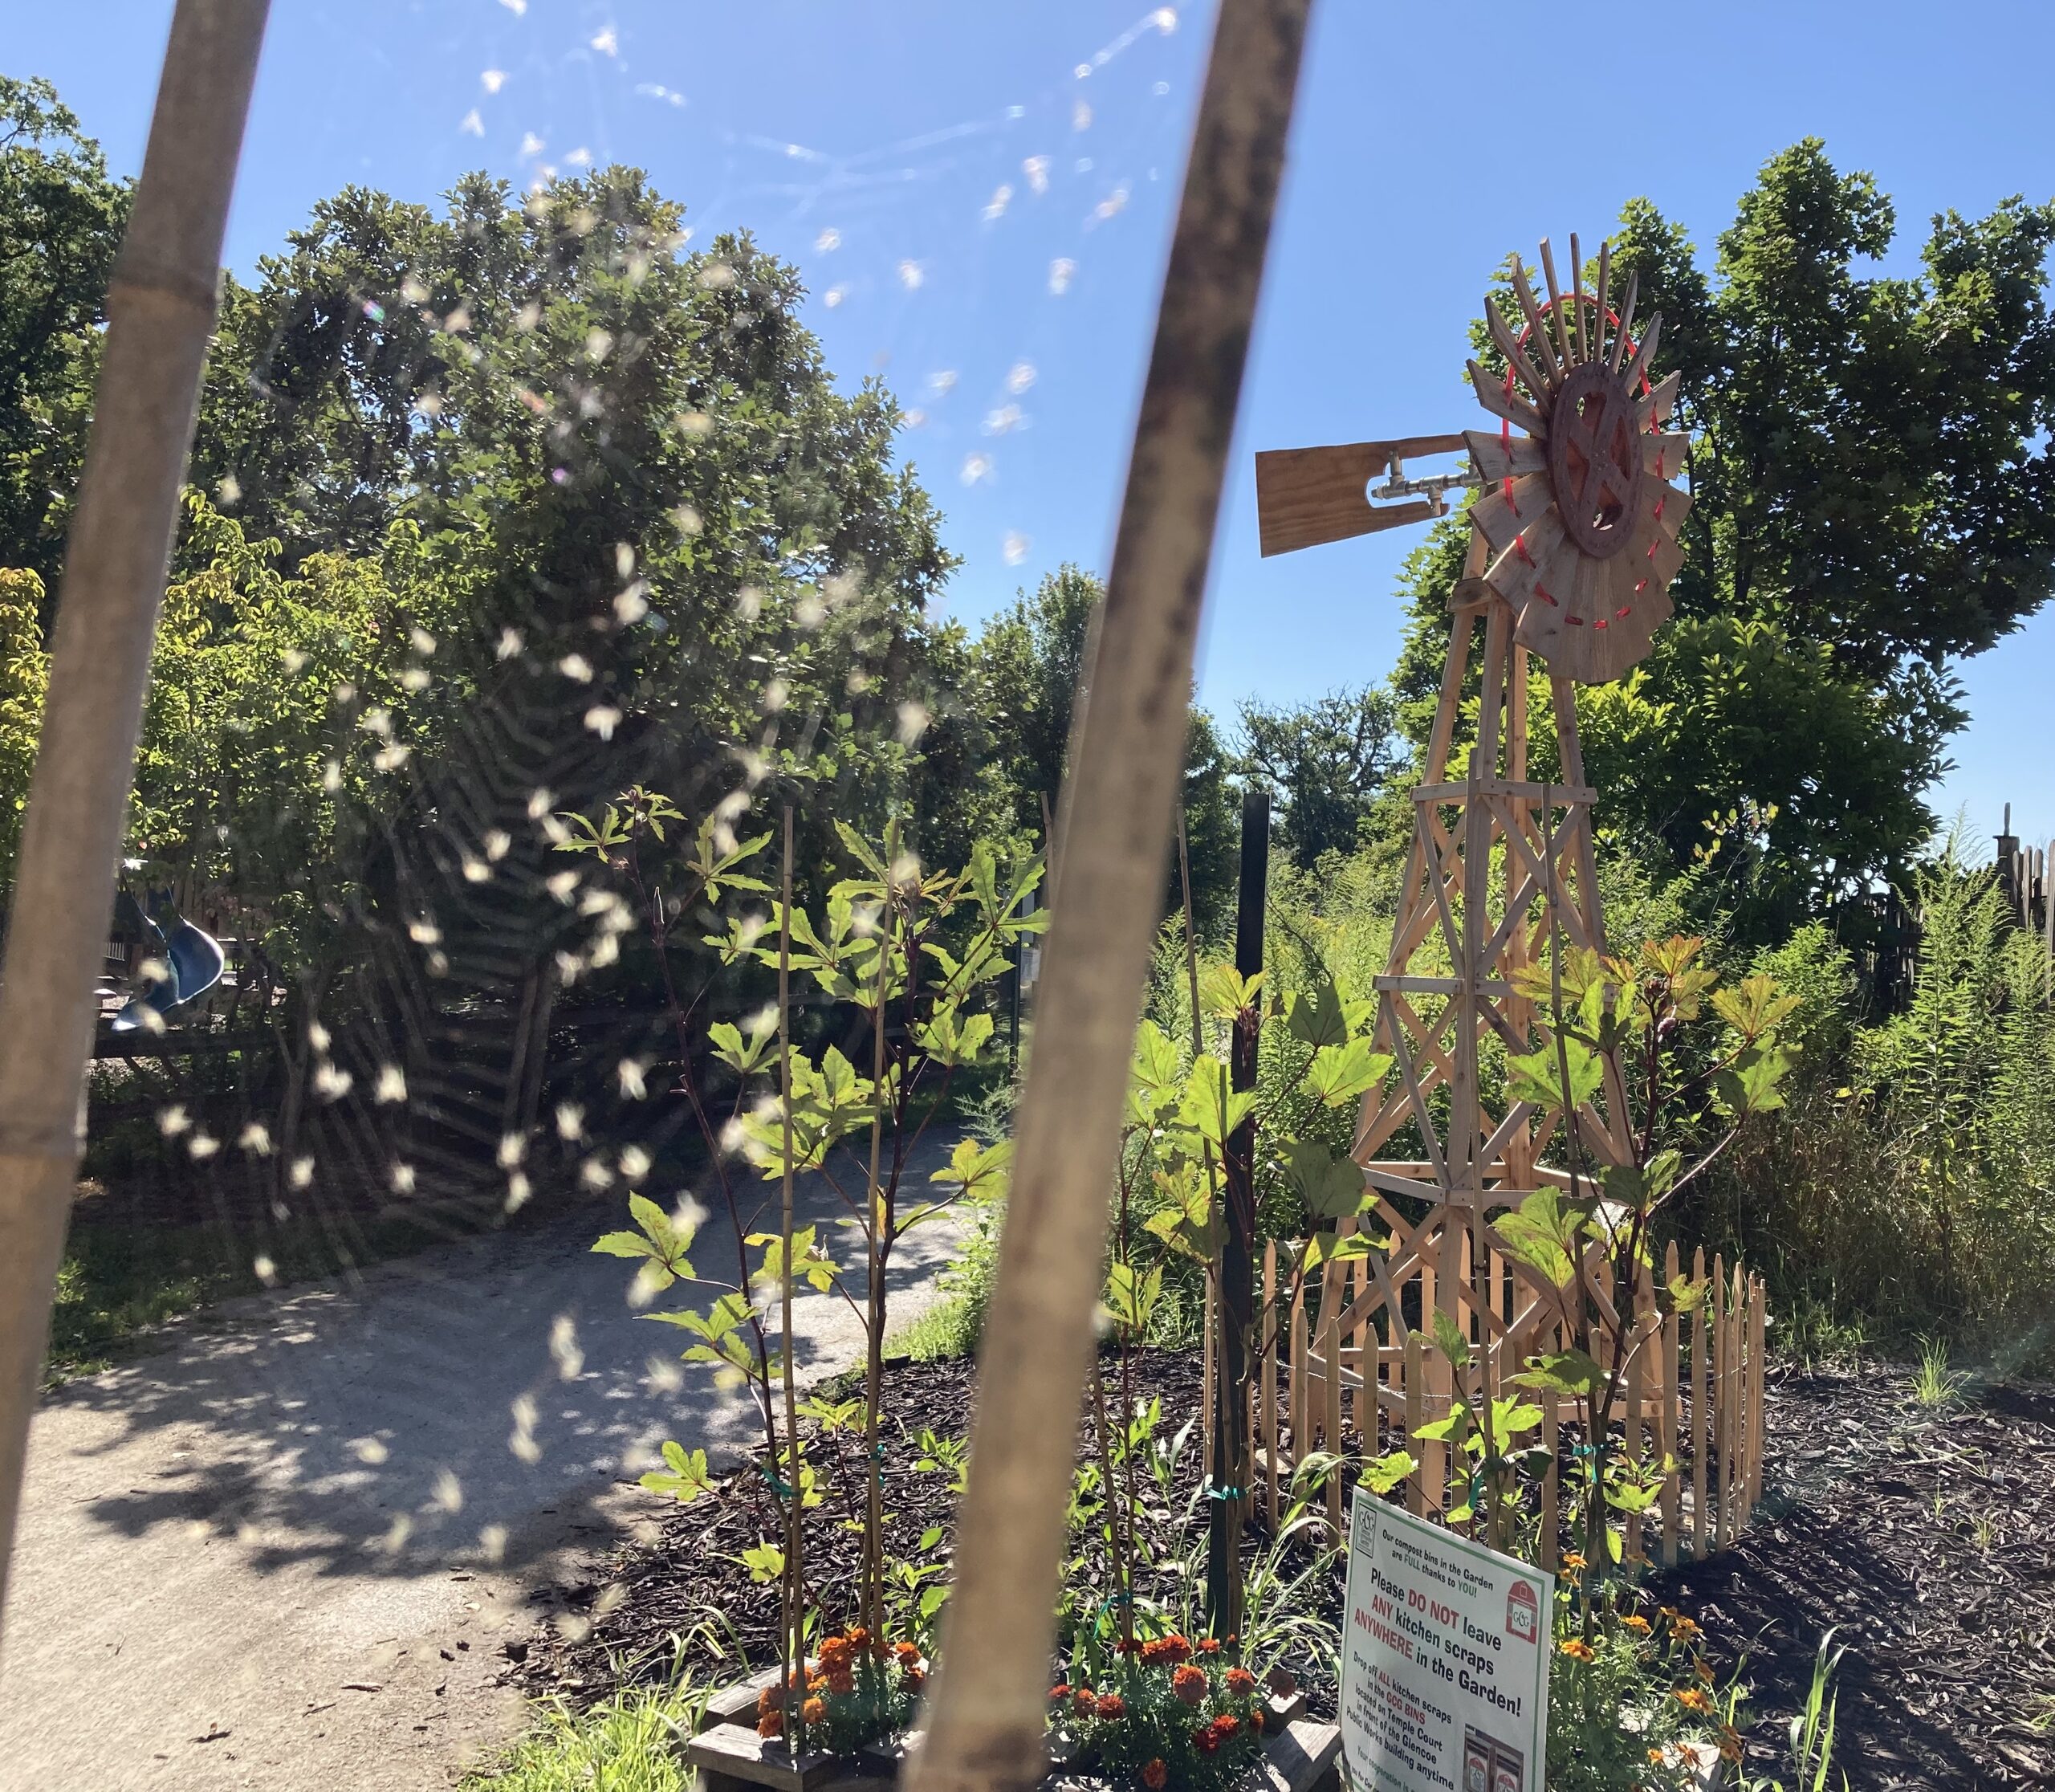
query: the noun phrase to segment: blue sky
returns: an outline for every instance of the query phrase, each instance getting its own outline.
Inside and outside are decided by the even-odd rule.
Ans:
[[[1154,9],[1137,0],[276,0],[230,239],[230,264],[246,271],[324,195],[352,181],[428,201],[475,166],[519,182],[587,158],[639,163],[704,235],[745,226],[805,274],[810,320],[845,381],[877,373],[921,416],[905,450],[938,497],[962,566],[950,606],[973,621],[1063,559],[1104,566],[1211,15],[1208,2]],[[1479,0],[1459,8],[1320,0],[1221,534],[1202,662],[1202,699],[1226,715],[1246,694],[1288,701],[1384,674],[1398,639],[1394,574],[1412,538],[1401,532],[1263,562],[1255,553],[1252,450],[1470,427],[1476,407],[1460,380],[1465,327],[1499,259],[1546,235],[1596,243],[1627,198],[1645,193],[1708,250],[1761,161],[1802,135],[1821,135],[1840,166],[1870,169],[1898,204],[1902,236],[1886,267],[1909,271],[1935,210],[1980,214],[2006,194],[2055,195],[2055,140],[2045,130],[2045,71],[2055,52],[2055,9],[2026,4],[1736,3],[1635,11],[1605,44],[1540,57],[1532,8]],[[85,6],[13,9],[3,54],[7,73],[48,75],[123,172],[138,165],[171,0],[89,0]],[[1988,837],[2008,800],[2027,834],[2055,833],[2055,786],[2040,755],[2055,643],[2055,609],[1963,670],[1974,719],[1939,803]]]

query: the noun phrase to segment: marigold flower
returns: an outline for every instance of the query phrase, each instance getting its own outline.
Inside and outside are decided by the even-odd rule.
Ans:
[[[1694,1672],[1701,1680],[1709,1685],[1714,1683],[1715,1677],[1713,1669],[1701,1659],[1693,1661]]]
[[[1090,1688],[1080,1687],[1074,1691],[1072,1699],[1074,1709],[1081,1716],[1091,1716],[1096,1709],[1096,1696]]]
[[[1106,1693],[1100,1696],[1096,1702],[1097,1716],[1102,1720],[1110,1721],[1119,1719],[1125,1714],[1125,1701],[1117,1693]]]
[[[767,1686],[760,1690],[756,1709],[759,1716],[778,1708],[780,1701],[779,1689],[774,1686]]]
[[[1590,1646],[1579,1639],[1570,1638],[1560,1643],[1560,1652],[1570,1659],[1583,1662],[1589,1662],[1595,1659],[1595,1652]]]
[[[1666,1751],[1662,1748],[1650,1747],[1646,1751],[1646,1758],[1650,1763],[1658,1766],[1666,1765]]]
[[[1564,1556],[1562,1566],[1566,1570],[1581,1570],[1587,1566],[1585,1558],[1580,1554],[1573,1552]]]
[[[808,1724],[818,1725],[825,1721],[828,1713],[824,1700],[817,1696],[807,1699],[802,1707],[802,1717]]]
[[[925,1684],[925,1670],[920,1667],[909,1665],[902,1671],[902,1682],[908,1689],[915,1692],[922,1690]]]
[[[921,1651],[918,1646],[911,1642],[903,1640],[895,1645],[893,1652],[901,1664],[909,1665],[918,1662],[921,1659]]]
[[[1676,1689],[1673,1695],[1679,1703],[1691,1711],[1702,1714],[1710,1713],[1712,1701],[1703,1690],[1696,1687]]]
[[[846,1665],[831,1668],[824,1677],[824,1688],[828,1692],[843,1696],[849,1696],[854,1690],[853,1674]]]
[[[1265,1727],[1265,1715],[1264,1709],[1259,1704],[1251,1708],[1247,1721],[1252,1732],[1260,1733]]]
[[[1060,1701],[1068,1699],[1072,1689],[1067,1684],[1060,1683],[1051,1688],[1048,1696],[1052,1701]]]
[[[1179,1633],[1170,1633],[1143,1643],[1141,1649],[1141,1659],[1146,1665],[1182,1663],[1189,1660],[1192,1651],[1189,1640]]]
[[[1209,1725],[1200,1727],[1193,1733],[1193,1740],[1195,1745],[1202,1753],[1210,1755],[1217,1752],[1221,1744],[1221,1737]]]
[[[1168,1780],[1167,1766],[1161,1757],[1154,1757],[1141,1770],[1141,1778],[1149,1792],[1162,1792]]]
[[[1257,1682],[1252,1672],[1239,1665],[1227,1669],[1223,1677],[1226,1686],[1230,1692],[1238,1696],[1247,1696],[1255,1690]]]
[[[850,1628],[846,1633],[846,1640],[853,1647],[859,1647],[869,1640],[869,1632],[866,1627],[860,1626]]]
[[[1679,1614],[1671,1616],[1671,1628],[1678,1636],[1688,1638],[1700,1634],[1700,1627],[1693,1620]]]
[[[1223,1713],[1214,1718],[1211,1727],[1224,1741],[1238,1733],[1241,1727],[1240,1719],[1231,1713]]]
[[[1180,1665],[1173,1672],[1172,1684],[1174,1693],[1180,1700],[1194,1708],[1203,1702],[1207,1689],[1207,1676],[1200,1668],[1189,1665]]]
[[[771,1709],[759,1714],[756,1727],[757,1733],[763,1738],[776,1738],[783,1734],[783,1711],[775,1705]]]
[[[1199,1652],[1210,1655],[1219,1652],[1222,1645],[1219,1639],[1211,1637],[1200,1639],[1196,1646]]]
[[[1649,1620],[1638,1614],[1632,1614],[1623,1618],[1621,1622],[1624,1627],[1640,1634],[1648,1634],[1652,1627]]]
[[[1718,1745],[1718,1751],[1722,1759],[1731,1763],[1740,1762],[1743,1752],[1738,1739],[1730,1734],[1722,1737]]]

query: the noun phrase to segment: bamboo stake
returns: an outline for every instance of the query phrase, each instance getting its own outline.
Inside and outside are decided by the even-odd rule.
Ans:
[[[1185,744],[1194,644],[1223,482],[1294,98],[1310,0],[1224,0],[1219,14],[1170,259],[1106,593],[1094,620],[1088,693],[1074,727],[1036,1050],[1020,1108],[1011,1196],[988,1318],[945,1648],[927,1709],[927,1742],[909,1765],[908,1792],[1025,1792],[1043,1773],[1045,1698],[1067,1499],[1128,1070]]]
[[[792,1758],[798,1759],[805,1749],[804,1501],[799,1438],[796,1424],[792,1252],[795,1219],[795,1183],[792,1128],[792,1087],[790,1032],[791,916],[793,890],[794,813],[790,803],[783,805],[778,993],[779,1052],[783,1134],[781,1318],[783,1322],[782,1380],[787,1454],[788,1511],[785,1577],[787,1635],[781,1639],[780,1668],[785,1680],[781,1692],[791,1725]],[[799,1698],[791,1696],[791,1676],[796,1666],[803,1689]]]
[[[217,316],[221,246],[267,12],[267,0],[177,0],[132,215],[107,294],[108,325],[84,468],[61,583],[46,704],[0,977],[0,1605],[3,1602],[32,1411],[80,1150],[81,1085],[96,1021],[93,981],[104,948],[127,815],[142,702],[206,350]]]

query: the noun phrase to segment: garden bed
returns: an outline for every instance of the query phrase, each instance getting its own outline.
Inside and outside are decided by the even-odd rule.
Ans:
[[[1701,1624],[1713,1660],[1754,1687],[1751,1759],[1772,1771],[1783,1724],[1803,1701],[1821,1635],[1831,1626],[1851,1650],[1841,1670],[1837,1758],[1855,1785],[1886,1792],[2055,1785],[2055,1389],[2003,1386],[1968,1390],[1952,1407],[1919,1407],[1903,1373],[1870,1367],[1772,1375],[1765,1498],[1751,1530],[1727,1553],[1658,1575],[1652,1589]],[[595,1699],[629,1677],[660,1680],[676,1666],[725,1681],[775,1656],[775,1599],[739,1560],[759,1535],[749,1480],[738,1476],[716,1494],[669,1515],[657,1543],[625,1551],[592,1581],[567,1593],[515,1673],[530,1689]],[[909,1551],[928,1529],[952,1523],[950,1476],[920,1464],[918,1427],[959,1437],[968,1429],[972,1365],[953,1361],[896,1365],[887,1370],[887,1407],[914,1431],[887,1438],[884,1464],[891,1549]],[[1135,1355],[1135,1392],[1162,1397],[1168,1427],[1192,1411],[1199,1380],[1196,1354],[1150,1350]],[[815,1554],[820,1582],[846,1584],[855,1574],[857,1539],[824,1525]],[[1329,1664],[1296,1661],[1312,1717],[1332,1719],[1337,1692]],[[1339,1617],[1342,1587],[1339,1568],[1320,1583],[1330,1616]],[[1179,1489],[1198,1476],[1196,1436],[1178,1464]],[[1080,1457],[1092,1448],[1090,1427],[1080,1428]],[[1264,1547],[1259,1524],[1246,1547]]]

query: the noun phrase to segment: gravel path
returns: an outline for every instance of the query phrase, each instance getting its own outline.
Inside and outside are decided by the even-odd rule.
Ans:
[[[498,1684],[503,1639],[527,1629],[538,1586],[577,1576],[589,1553],[655,1530],[664,1509],[633,1483],[669,1436],[732,1460],[754,1424],[742,1400],[678,1363],[679,1334],[641,1322],[625,1301],[631,1266],[586,1248],[615,1212],[597,1206],[518,1235],[499,1233],[376,1269],[351,1289],[318,1287],[241,1302],[167,1333],[167,1350],[51,1395],[35,1422],[0,1675],[0,1788],[96,1792],[160,1787],[408,1792],[450,1784],[519,1727],[519,1696]],[[817,1294],[797,1303],[799,1362],[809,1378],[838,1371],[859,1353],[861,1326],[841,1298]],[[901,1241],[893,1269],[895,1322],[926,1305],[958,1238],[938,1222]],[[709,1273],[733,1262],[732,1233],[710,1220],[693,1254]],[[804,1216],[828,1222],[844,1211],[823,1187],[803,1188]],[[941,1139],[923,1149],[918,1175],[946,1155]],[[838,1257],[852,1234],[823,1230]]]

